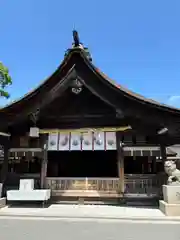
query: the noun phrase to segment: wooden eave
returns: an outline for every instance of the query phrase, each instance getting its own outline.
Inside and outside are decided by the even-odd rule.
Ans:
[[[65,76],[69,69],[66,69],[67,63],[69,63],[69,60],[72,54],[71,52],[63,61],[57,69],[51,76],[46,79],[35,89],[29,92],[25,95],[19,99],[7,105],[0,109],[0,114],[3,113],[11,113],[11,111],[16,110],[19,108],[26,107],[26,103],[27,104],[31,101],[35,102],[38,97],[38,99],[41,97],[47,92],[54,86],[57,84],[57,80],[62,79],[64,75]]]
[[[108,102],[118,109],[118,105],[120,107],[121,103],[117,101],[122,97],[135,103],[138,104],[139,108],[143,107],[149,109],[157,110],[161,113],[168,113],[168,115],[179,118],[180,116],[180,109],[175,108],[162,104],[150,99],[148,99],[125,88],[117,84],[94,66],[88,59],[85,54],[84,50],[77,47],[70,50],[69,52],[61,64],[55,72],[38,87],[34,90],[30,92],[22,98],[5,107],[0,109],[0,115],[4,120],[7,117],[11,117],[19,113],[23,114],[25,108],[29,111],[35,106],[41,105],[42,99],[46,98],[49,91],[54,88],[57,84],[61,85],[61,81],[67,76],[69,71],[73,68],[81,79],[86,87],[98,94],[100,97],[103,96],[103,90],[106,85],[106,93],[101,99]],[[92,84],[88,79],[86,82],[86,76],[82,74],[83,70],[82,71],[82,67],[91,73],[94,77],[92,80]],[[100,86],[101,84],[101,91],[98,89],[96,89],[96,83]],[[115,100],[114,94],[117,96],[116,101]],[[108,89],[109,96],[108,97],[107,90]],[[111,102],[113,98],[114,102]]]
[[[164,111],[166,111],[180,115],[180,109],[161,103],[158,102],[152,99],[147,98],[139,94],[133,92],[128,89],[117,83],[113,80],[107,76],[100,70],[95,66],[86,58],[82,52],[80,53],[87,65],[96,75],[102,79],[102,81],[103,81],[110,85],[109,86],[114,88],[114,90],[119,92],[119,94],[123,94],[126,97],[141,104],[146,104],[154,108],[160,109]]]

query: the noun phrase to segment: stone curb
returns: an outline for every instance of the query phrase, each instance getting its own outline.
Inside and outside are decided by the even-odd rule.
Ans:
[[[118,220],[122,221],[122,220],[126,221],[130,220],[131,221],[152,221],[159,222],[157,221],[166,222],[170,222],[168,221],[176,222],[180,222],[180,217],[142,217],[128,217],[124,216],[120,217],[114,217],[96,216],[73,216],[61,215],[47,214],[49,215],[41,214],[42,215],[34,214],[5,214],[1,213],[0,216],[1,217],[22,218],[45,218],[66,219],[77,219],[96,220]]]

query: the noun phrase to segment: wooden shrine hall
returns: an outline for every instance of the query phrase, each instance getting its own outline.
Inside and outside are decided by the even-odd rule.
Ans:
[[[95,66],[89,50],[81,43],[77,32],[73,30],[73,46],[65,52],[64,59],[56,71],[37,88],[19,100],[0,109],[0,116],[1,172],[0,176],[5,190],[17,188],[19,179],[26,178],[35,178],[37,188],[51,188],[52,196],[59,197],[65,196],[82,197],[124,197],[132,195],[154,196],[160,197],[161,187],[165,180],[163,172],[163,164],[166,158],[176,158],[176,153],[170,150],[170,146],[180,143],[180,110],[159,103],[136,94],[115,83]]]

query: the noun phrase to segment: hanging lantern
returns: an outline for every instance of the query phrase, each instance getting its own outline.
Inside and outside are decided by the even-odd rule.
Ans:
[[[38,138],[39,136],[39,128],[35,127],[31,127],[30,130],[29,136],[32,137]]]

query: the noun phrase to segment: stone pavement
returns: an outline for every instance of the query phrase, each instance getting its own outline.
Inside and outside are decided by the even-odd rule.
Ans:
[[[169,220],[176,221],[180,221],[180,217],[166,217],[159,209],[155,208],[130,207],[118,206],[96,205],[79,205],[73,204],[69,205],[63,204],[53,204],[45,208],[37,207],[15,207],[7,206],[1,209],[0,210],[0,217],[4,216],[19,217],[42,217],[65,218],[72,218],[107,219],[125,219],[123,220],[129,219],[136,220],[171,221]]]
[[[27,218],[23,219],[17,218],[15,219],[10,217],[6,218],[0,217],[0,239],[5,240],[10,240],[14,239],[21,240],[41,240],[39,239],[47,240],[51,239],[74,240],[90,240],[94,239],[103,240],[150,240],[154,239],[173,240],[180,240],[180,232],[179,223],[168,224],[146,223],[140,223],[135,221],[131,222],[125,222],[118,220],[86,220],[69,220],[57,219],[53,220],[45,219],[31,219]]]

